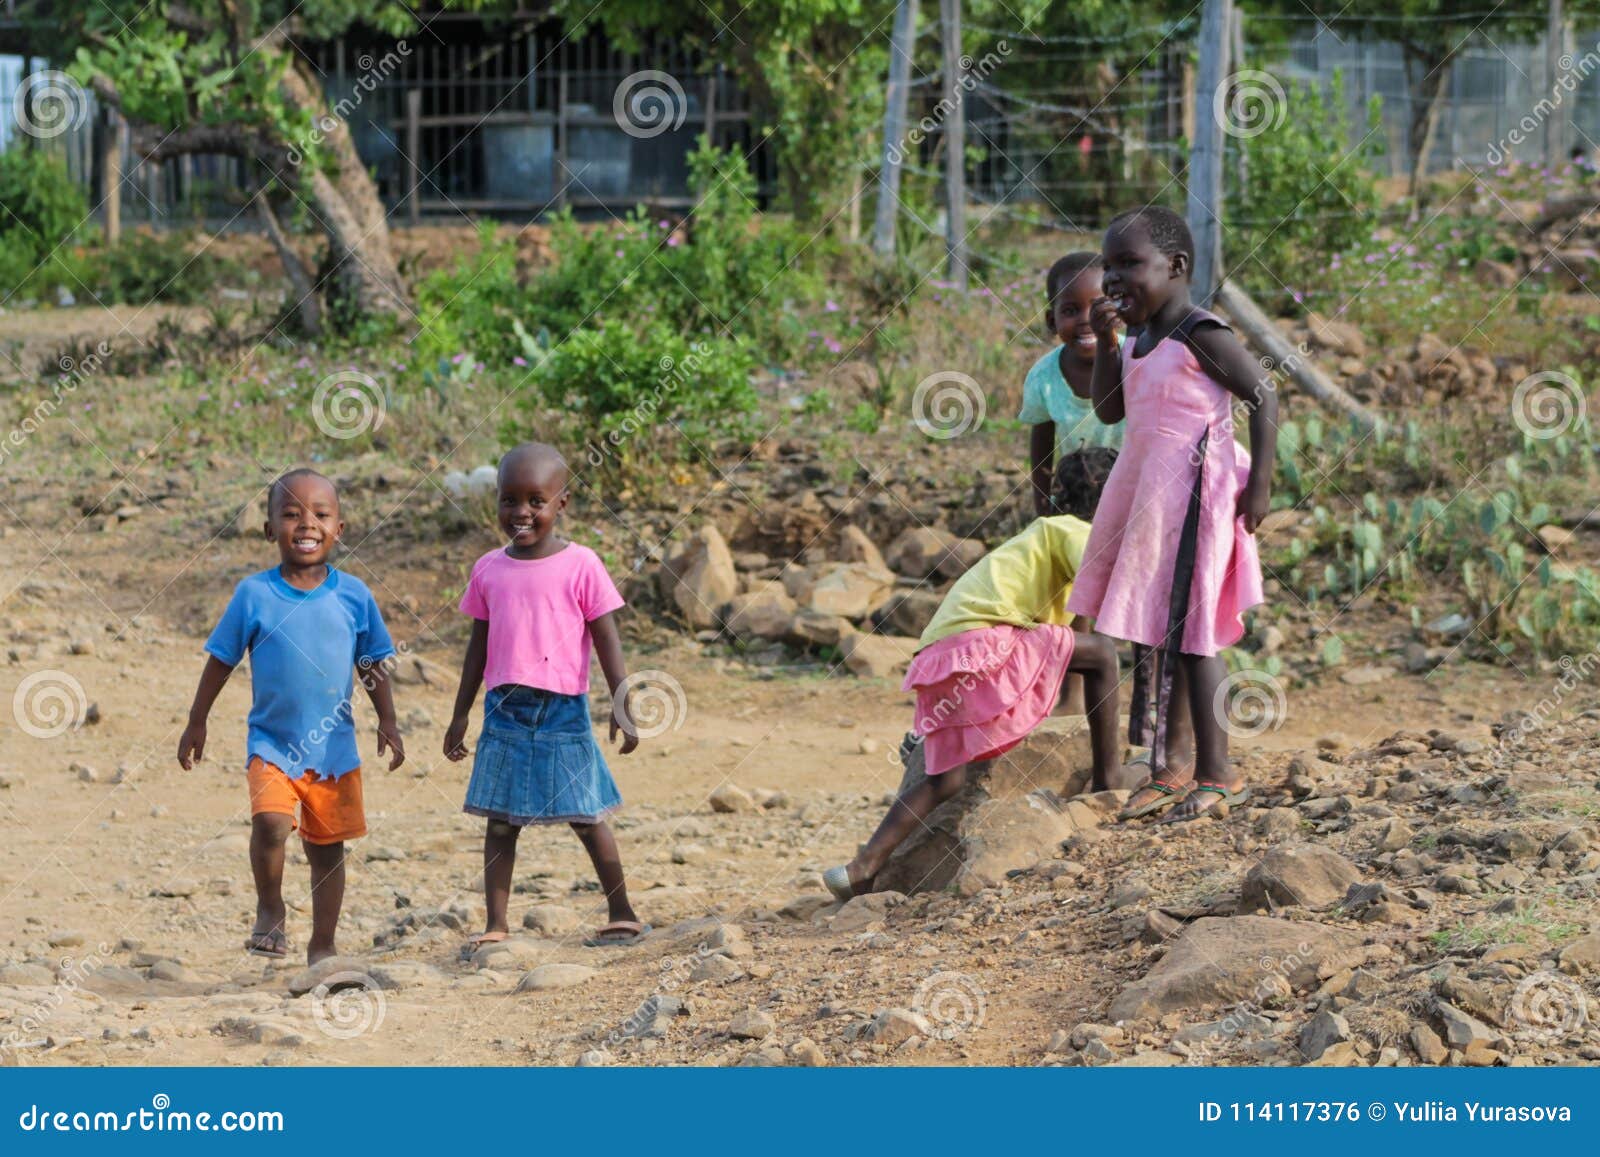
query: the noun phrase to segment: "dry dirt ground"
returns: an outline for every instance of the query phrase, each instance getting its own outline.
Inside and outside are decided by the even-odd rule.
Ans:
[[[512,923],[534,922],[512,946],[462,963],[457,949],[480,919],[481,822],[460,813],[468,768],[439,756],[462,638],[448,599],[473,548],[437,552],[452,564],[395,569],[377,589],[397,636],[434,665],[435,686],[413,680],[396,688],[410,757],[399,771],[364,770],[371,835],[353,845],[341,948],[372,986],[292,996],[299,960],[273,964],[240,951],[253,914],[242,756],[249,683],[241,671],[215,707],[206,762],[186,773],[173,760],[208,630],[236,577],[267,564],[260,541],[206,537],[184,518],[148,513],[104,529],[47,488],[18,503],[0,544],[0,703],[28,712],[31,734],[6,717],[0,752],[0,1057],[29,1064],[775,1064],[1299,1063],[1309,1010],[1378,1005],[1452,980],[1416,968],[1467,969],[1502,942],[1512,945],[1497,975],[1455,981],[1494,986],[1563,967],[1556,955],[1595,920],[1593,864],[1559,859],[1594,822],[1593,719],[1550,725],[1532,738],[1525,770],[1562,802],[1540,811],[1483,760],[1429,741],[1428,730],[1491,739],[1488,722],[1548,695],[1551,686],[1473,663],[1357,687],[1332,679],[1292,693],[1283,726],[1236,746],[1266,805],[1188,827],[1104,826],[1076,836],[1056,859],[978,893],[827,904],[818,875],[867,836],[901,774],[895,752],[911,703],[893,682],[741,664],[676,634],[631,649],[630,665],[669,671],[683,687],[681,726],[612,761],[628,805],[616,823],[638,909],[658,932],[632,948],[586,949],[579,942],[601,911],[579,844],[565,829],[529,831],[518,856]],[[1356,958],[1335,960],[1290,992],[1248,1002],[1251,1031],[1199,1050],[1194,1032],[1241,1003],[1233,997],[1102,1029],[1111,1001],[1175,947],[1196,915],[1228,916],[1246,873],[1282,841],[1313,841],[1354,859],[1363,878],[1411,888],[1382,923],[1360,923],[1353,909],[1326,916],[1365,946],[1368,992],[1345,993]],[[1459,883],[1478,845],[1447,833],[1481,829],[1491,862],[1495,820],[1524,818],[1537,846],[1521,880]],[[1414,1061],[1406,1020],[1433,1016],[1413,1000],[1397,1023],[1350,1014],[1351,1038],[1328,1055],[1353,1063]],[[1600,1056],[1591,1021],[1526,1042],[1501,1006],[1495,1031],[1501,1063]],[[310,920],[304,858],[294,851],[286,880],[296,950]],[[1402,879],[1381,832],[1405,817],[1423,875]],[[747,813],[714,812],[708,797],[732,783],[768,804]],[[1593,698],[1574,692],[1558,713],[1568,720]],[[1383,753],[1382,740],[1407,729],[1414,741]],[[372,758],[370,715],[360,714],[363,753]],[[1499,896],[1534,901],[1493,916]],[[1392,783],[1423,788],[1381,801]],[[1293,758],[1322,741],[1327,759]]]

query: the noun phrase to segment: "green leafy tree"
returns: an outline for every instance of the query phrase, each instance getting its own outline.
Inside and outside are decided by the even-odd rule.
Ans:
[[[307,329],[320,325],[319,300],[350,314],[400,314],[408,309],[407,293],[391,249],[384,208],[344,120],[330,107],[316,73],[295,45],[332,38],[358,24],[403,38],[416,27],[416,15],[403,0],[70,0],[16,0],[16,18],[30,49],[58,63],[128,119],[135,155],[151,163],[186,154],[225,154],[243,158],[259,191],[257,207],[289,271]],[[321,270],[308,271],[287,243],[273,207],[294,199],[327,238],[328,254]],[[506,7],[491,0],[442,0],[445,7],[478,11]]]

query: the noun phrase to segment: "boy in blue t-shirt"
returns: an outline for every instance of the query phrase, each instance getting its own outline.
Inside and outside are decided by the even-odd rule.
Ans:
[[[277,479],[270,487],[265,537],[278,543],[280,564],[241,580],[204,649],[209,653],[178,750],[178,761],[187,770],[204,755],[208,711],[243,655],[250,654],[253,704],[250,712],[246,758],[252,809],[251,861],[257,892],[257,917],[245,949],[256,955],[283,958],[288,950],[281,885],[288,837],[298,824],[312,875],[313,929],[307,952],[309,964],[335,954],[335,934],[345,887],[344,841],[366,835],[358,755],[352,718],[353,669],[362,667],[362,683],[378,715],[378,754],[391,750],[390,771],[405,761],[390,684],[382,661],[396,652],[371,592],[358,578],[330,567],[327,560],[344,529],[337,490],[329,479],[310,469],[295,469]]]

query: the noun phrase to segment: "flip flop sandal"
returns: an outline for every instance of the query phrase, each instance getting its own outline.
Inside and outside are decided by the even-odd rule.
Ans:
[[[1219,804],[1235,805],[1247,801],[1251,795],[1250,785],[1243,785],[1235,791],[1220,783],[1198,782],[1190,790],[1189,795],[1196,795],[1203,792],[1212,793],[1219,797],[1217,801],[1193,815],[1184,817],[1172,816],[1165,817],[1162,822],[1190,822],[1212,813]]]
[[[507,932],[485,932],[471,935],[462,946],[460,952],[461,959],[468,960],[473,956],[478,949],[486,945],[504,942],[509,937]]]
[[[641,940],[652,930],[652,926],[633,921],[615,921],[602,927],[583,941],[585,947],[613,947],[631,945]]]
[[[1187,793],[1185,786],[1170,784],[1151,780],[1139,786],[1133,794],[1146,790],[1153,790],[1160,793],[1157,798],[1137,807],[1125,808],[1117,814],[1117,821],[1122,822],[1143,818],[1167,810],[1179,802]]]
[[[287,955],[288,945],[286,936],[283,932],[275,930],[268,932],[252,932],[245,946],[245,950],[252,955],[275,959],[284,959]]]

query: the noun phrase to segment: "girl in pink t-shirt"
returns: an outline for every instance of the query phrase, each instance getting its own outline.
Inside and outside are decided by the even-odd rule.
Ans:
[[[531,442],[506,453],[498,468],[498,519],[509,545],[485,555],[475,564],[459,608],[475,620],[464,660],[454,714],[444,740],[444,754],[454,762],[466,757],[465,734],[480,684],[486,684],[485,715],[463,810],[487,818],[484,854],[487,929],[469,938],[462,955],[469,956],[482,945],[504,940],[517,839],[523,825],[569,823],[588,852],[608,902],[609,922],[584,941],[591,946],[631,943],[649,931],[630,906],[616,841],[604,817],[621,806],[621,796],[591,729],[587,695],[591,647],[598,657],[614,701],[610,737],[623,733],[622,754],[632,753],[639,741],[628,703],[626,669],[613,613],[625,604],[595,552],[553,535],[555,524],[568,499],[568,467],[553,447]]]

